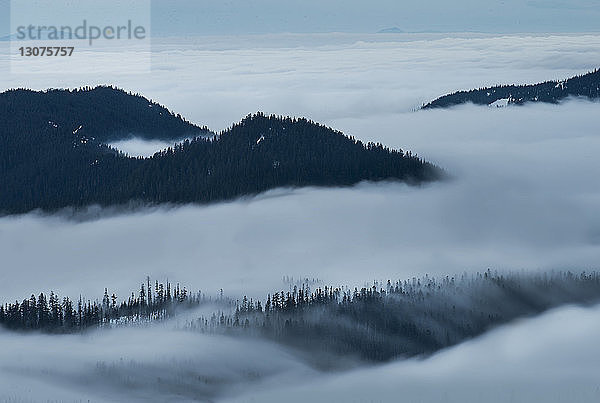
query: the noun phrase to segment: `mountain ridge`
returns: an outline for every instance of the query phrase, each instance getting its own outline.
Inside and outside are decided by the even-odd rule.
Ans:
[[[0,111],[7,112],[14,111],[23,112],[24,108],[29,109],[26,118],[58,126],[65,127],[89,138],[93,137],[103,143],[120,140],[135,136],[147,140],[177,141],[187,137],[193,137],[213,134],[207,127],[199,127],[163,106],[136,93],[129,92],[112,86],[97,86],[72,89],[50,89],[39,91],[22,88],[11,89],[0,93]],[[138,128],[137,132],[131,134],[130,127]]]
[[[0,183],[5,190],[0,196],[0,214],[17,214],[35,210],[54,211],[67,207],[81,208],[91,205],[112,206],[130,203],[154,204],[209,203],[253,195],[279,187],[333,186],[351,186],[363,181],[395,180],[415,184],[441,179],[445,175],[441,169],[408,152],[390,149],[380,144],[364,143],[335,130],[303,118],[268,116],[261,113],[250,115],[219,134],[211,134],[172,113],[143,112],[153,120],[149,123],[134,113],[141,107],[148,110],[148,99],[108,87],[85,90],[102,107],[109,96],[106,91],[116,92],[118,99],[134,98],[135,108],[128,110],[117,103],[107,108],[96,108],[88,116],[78,115],[76,120],[69,114],[61,113],[60,106],[67,105],[65,110],[88,111],[94,103],[85,97],[87,107],[70,104],[72,93],[23,91],[17,93],[18,102],[8,103],[4,94],[0,94]],[[101,131],[104,122],[112,134],[116,128],[126,132],[141,132],[150,127],[150,135],[172,138],[191,127],[201,134],[147,157],[129,157],[102,141],[112,137]],[[90,119],[87,127],[81,124],[79,118]],[[125,110],[124,117],[120,119],[117,110]],[[172,126],[176,133],[168,131]]]
[[[477,105],[490,105],[503,100],[508,104],[521,105],[532,102],[557,103],[569,97],[585,97],[589,99],[600,99],[600,68],[590,72],[559,81],[547,81],[535,84],[525,85],[502,85],[456,92],[444,95],[426,104],[422,105],[421,109],[447,108],[461,104],[470,103]]]

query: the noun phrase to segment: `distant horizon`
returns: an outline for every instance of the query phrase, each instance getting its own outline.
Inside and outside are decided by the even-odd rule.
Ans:
[[[594,0],[567,0],[536,1],[505,0],[488,4],[474,4],[469,0],[458,0],[450,4],[440,0],[428,0],[417,3],[404,1],[378,0],[371,2],[331,0],[324,2],[309,0],[302,2],[264,0],[246,1],[234,0],[227,2],[207,0],[200,2],[193,0],[178,0],[167,2],[150,0],[152,16],[152,34],[156,37],[190,35],[242,35],[288,33],[375,33],[388,29],[398,29],[406,33],[442,33],[471,32],[496,34],[541,33],[568,33],[599,32],[600,9]],[[0,38],[12,34],[10,26],[10,0],[0,0]]]

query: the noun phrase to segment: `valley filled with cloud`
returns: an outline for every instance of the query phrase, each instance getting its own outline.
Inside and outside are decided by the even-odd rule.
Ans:
[[[134,75],[71,77],[60,84],[66,87],[109,83],[147,96],[194,122],[219,132],[253,111],[308,117],[362,140],[411,151],[447,170],[450,180],[416,187],[398,183],[363,183],[351,188],[277,189],[257,196],[211,205],[159,206],[131,209],[90,207],[84,212],[63,211],[50,215],[39,212],[0,218],[0,252],[4,275],[0,283],[2,304],[50,290],[71,297],[101,298],[105,287],[124,298],[146,278],[175,281],[211,296],[262,298],[305,277],[321,285],[357,287],[427,275],[442,277],[489,270],[537,272],[558,270],[589,271],[598,269],[600,230],[597,152],[600,148],[600,103],[574,98],[560,104],[539,104],[495,108],[467,105],[445,110],[416,111],[420,105],[450,91],[508,83],[533,83],[585,73],[600,65],[600,35],[519,36],[411,34],[388,37],[352,34],[283,34],[246,37],[162,38],[153,42],[151,79]],[[202,313],[191,311],[161,323],[94,331],[81,335],[22,335],[0,330],[0,401],[66,400],[112,401],[125,393],[130,401],[208,400],[213,401],[297,401],[327,397],[333,401],[385,401],[399,395],[408,401],[438,402],[554,401],[595,402],[600,395],[600,359],[594,347],[600,331],[598,307],[564,307],[499,328],[481,337],[426,358],[395,361],[379,365],[359,365],[340,373],[321,372],[297,352],[268,341],[201,334],[185,328],[187,322]],[[3,89],[26,86],[39,90],[57,85],[49,74],[9,75]],[[133,155],[149,155],[166,145],[134,139],[114,145]],[[69,359],[55,362],[56,354]]]

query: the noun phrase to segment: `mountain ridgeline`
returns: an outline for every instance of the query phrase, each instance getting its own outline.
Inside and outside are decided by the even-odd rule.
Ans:
[[[206,127],[201,128],[194,125],[160,105],[137,94],[133,94],[108,86],[70,90],[51,89],[43,92],[22,89],[6,91],[0,94],[0,108],[4,120],[17,116],[58,128],[69,128],[80,136],[104,143],[134,137],[150,140],[172,141],[212,134]]]
[[[520,105],[531,102],[557,103],[569,97],[584,97],[590,99],[596,99],[600,97],[600,70],[596,69],[592,72],[560,81],[549,81],[532,85],[506,85],[476,89],[468,91],[460,91],[438,98],[433,101],[422,106],[422,109],[445,108],[467,103],[472,103],[476,105],[494,105],[501,100],[508,104]]]
[[[278,187],[325,186],[350,186],[362,181],[394,180],[415,184],[443,178],[443,170],[407,152],[389,149],[380,144],[365,143],[306,119],[266,116],[260,113],[250,116],[219,134],[212,134],[205,128],[197,127],[149,100],[111,87],[100,87],[73,91],[57,90],[38,92],[26,90],[11,90],[0,95],[0,181],[3,190],[0,199],[0,214],[24,213],[36,209],[51,211],[67,207],[82,207],[94,204],[106,206],[137,202],[147,204],[172,203],[205,203],[252,195]],[[148,158],[132,158],[117,151],[106,143],[133,136],[147,139],[176,140],[186,137],[190,138]]]

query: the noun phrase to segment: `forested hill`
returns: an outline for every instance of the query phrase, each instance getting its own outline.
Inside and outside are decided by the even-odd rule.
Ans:
[[[282,118],[260,114],[249,116],[229,129],[210,138],[201,136],[181,143],[149,158],[130,158],[104,144],[99,138],[60,122],[70,120],[70,107],[63,114],[56,108],[48,119],[30,118],[44,114],[33,109],[47,95],[49,104],[56,94],[52,91],[41,93],[17,90],[18,103],[0,103],[0,214],[22,213],[37,209],[50,211],[66,207],[79,207],[95,204],[106,206],[123,204],[133,201],[146,204],[169,203],[206,203],[255,194],[278,187],[321,186],[348,186],[364,181],[396,180],[417,183],[439,179],[443,174],[439,168],[401,150],[391,150],[379,144],[365,144],[331,129],[305,119]],[[107,122],[108,127],[119,127],[128,132],[135,133],[148,125],[145,121],[138,126],[134,114],[127,113],[125,118],[114,117],[118,122]],[[112,119],[110,112],[103,116],[96,111],[96,121]],[[31,106],[24,100],[27,94],[33,99]],[[173,122],[186,125],[175,116]],[[111,110],[118,110],[120,105],[112,105]]]
[[[596,99],[600,97],[600,70],[598,69],[592,72],[561,81],[549,81],[532,85],[505,85],[458,92],[443,96],[427,104],[423,105],[422,109],[445,108],[466,103],[471,103],[479,105],[503,106],[507,104],[524,104],[530,102],[556,103],[568,97],[585,97],[589,99]]]
[[[53,292],[32,294],[22,300],[0,305],[0,327],[21,331],[41,331],[55,333],[70,333],[96,327],[124,326],[169,318],[181,311],[209,303],[220,310],[192,321],[186,327],[206,333],[261,337],[292,347],[296,353],[305,352],[313,365],[342,368],[348,357],[371,361],[386,361],[400,357],[425,356],[475,337],[520,318],[532,317],[567,304],[594,305],[600,301],[600,274],[596,272],[493,273],[489,270],[483,273],[440,278],[425,277],[385,283],[374,282],[371,287],[357,288],[322,286],[308,280],[289,285],[288,291],[276,291],[262,301],[244,297],[238,300],[222,296],[213,299],[200,292],[192,293],[178,284],[151,282],[148,277],[137,290],[120,299],[105,288],[102,300],[61,298]]]
[[[82,136],[105,143],[134,136],[150,140],[176,140],[210,134],[207,129],[198,127],[186,121],[179,115],[174,114],[164,107],[137,94],[132,94],[110,86],[70,90],[54,89],[41,92],[24,89],[9,90],[0,94],[0,112],[3,120],[12,116],[19,116],[37,123],[67,130]]]

